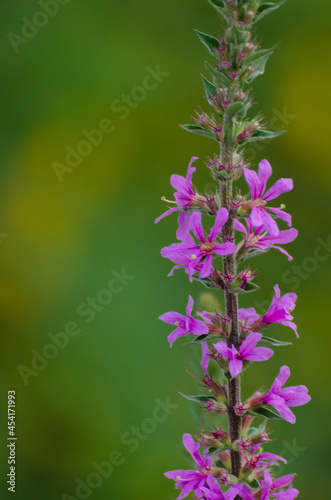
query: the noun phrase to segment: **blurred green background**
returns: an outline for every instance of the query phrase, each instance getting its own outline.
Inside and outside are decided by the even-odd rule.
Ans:
[[[171,264],[160,257],[160,248],[175,241],[176,220],[170,217],[155,226],[153,221],[165,208],[160,196],[173,197],[168,177],[173,173],[185,174],[190,156],[200,156],[195,182],[201,190],[211,182],[202,160],[217,149],[216,143],[182,131],[176,124],[188,122],[190,114],[203,101],[200,77],[207,54],[192,29],[215,34],[219,26],[215,13],[206,1],[151,0],[114,2],[63,1],[46,19],[38,2],[1,0],[1,146],[0,222],[2,347],[1,352],[1,444],[0,448],[1,498],[11,498],[6,485],[7,464],[6,431],[7,391],[15,388],[17,403],[17,467],[16,499],[25,500],[88,498],[127,500],[172,499],[178,496],[162,472],[191,466],[181,444],[182,433],[197,431],[196,417],[178,392],[195,393],[196,384],[183,369],[192,354],[178,342],[170,352],[166,338],[171,330],[156,318],[168,310],[184,311],[189,293],[197,300],[203,289],[197,284],[190,285],[183,271],[167,279]],[[257,279],[262,290],[242,300],[242,305],[259,304],[270,297],[276,282],[283,292],[295,291],[300,295],[295,313],[300,335],[298,343],[285,327],[275,327],[275,337],[293,341],[296,345],[277,352],[270,362],[253,366],[245,378],[244,396],[274,379],[281,364],[288,364],[292,371],[291,384],[307,384],[313,399],[307,407],[296,409],[297,425],[280,422],[273,424],[275,441],[267,449],[284,455],[290,463],[281,473],[297,472],[296,486],[301,492],[301,499],[322,498],[329,489],[329,369],[330,231],[329,100],[330,1],[322,0],[314,5],[308,0],[292,0],[258,24],[258,37],[266,48],[282,42],[268,64],[266,76],[257,80],[253,92],[267,120],[275,119],[274,125],[289,132],[270,143],[250,150],[253,164],[267,156],[277,177],[293,177],[296,190],[283,198],[301,235],[288,249],[296,259],[291,263],[275,251],[251,263],[262,273]],[[85,154],[72,170],[56,175],[53,162],[64,165],[68,147],[77,150],[77,145]],[[89,151],[83,132],[98,128],[101,120],[109,133],[96,135]],[[123,272],[135,279],[111,281],[117,293],[104,292],[115,273]],[[104,479],[96,475],[95,465],[112,459],[113,470],[104,466]],[[145,75],[158,67],[163,74],[158,81]],[[168,400],[173,406],[166,411],[156,409]],[[48,346],[61,337],[63,349]],[[44,352],[49,360],[32,359]],[[77,335],[60,335],[67,328]],[[27,20],[41,26],[33,31]],[[140,87],[148,81],[149,91]]]

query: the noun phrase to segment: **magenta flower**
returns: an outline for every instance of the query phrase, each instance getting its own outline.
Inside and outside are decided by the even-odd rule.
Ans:
[[[230,242],[218,243],[217,239],[223,226],[228,219],[228,212],[224,207],[217,211],[215,223],[211,229],[208,236],[205,236],[201,221],[201,212],[195,212],[190,216],[189,227],[200,243],[196,244],[193,239],[189,234],[182,243],[176,243],[162,249],[161,254],[163,257],[168,258],[178,265],[174,267],[184,267],[192,282],[194,272],[200,271],[200,278],[206,278],[210,275],[212,267],[212,259],[215,254],[222,256],[232,254],[236,252],[236,245]]]
[[[278,323],[289,327],[293,329],[298,338],[297,327],[295,323],[291,321],[293,317],[290,313],[295,307],[295,302],[298,296],[294,293],[288,293],[280,297],[280,290],[278,285],[274,286],[275,293],[270,306],[267,312],[262,316],[261,320],[264,326],[268,326],[273,323]]]
[[[290,369],[286,366],[282,366],[279,373],[267,394],[263,398],[263,404],[267,404],[273,406],[279,413],[283,419],[293,424],[295,423],[296,419],[294,414],[289,408],[303,405],[309,402],[312,398],[308,395],[308,391],[307,387],[302,385],[283,388],[282,387],[286,382],[290,375]]]
[[[184,434],[183,439],[184,446],[191,455],[196,464],[196,470],[176,470],[165,473],[165,476],[176,481],[175,488],[183,490],[176,500],[180,500],[188,495],[193,490],[198,498],[202,498],[204,493],[202,489],[203,487],[207,489],[211,488],[215,488],[215,478],[211,475],[212,457],[204,457],[200,455],[199,450],[200,445],[194,441],[190,434]]]
[[[176,201],[170,203],[175,203],[178,205],[175,207],[170,209],[156,219],[155,223],[174,212],[178,211],[185,208],[188,208],[194,205],[199,201],[204,201],[206,200],[198,195],[195,187],[192,183],[192,178],[193,174],[196,170],[196,168],[191,166],[193,162],[199,158],[196,157],[192,157],[188,167],[186,178],[183,177],[183,176],[172,174],[170,182],[173,188],[177,190],[174,194]]]
[[[170,344],[170,347],[172,347],[173,342],[181,336],[185,336],[190,333],[198,336],[201,335],[208,334],[209,330],[203,321],[196,319],[191,315],[194,303],[193,299],[190,295],[189,298],[186,310],[186,316],[176,312],[169,312],[162,315],[158,318],[166,323],[171,324],[176,326],[176,329],[168,336],[168,340]]]
[[[259,164],[258,174],[254,171],[247,168],[243,168],[245,179],[250,189],[252,200],[250,216],[253,226],[258,227],[263,226],[266,231],[271,235],[275,236],[278,235],[279,231],[277,224],[270,214],[266,211],[268,210],[272,212],[278,217],[286,222],[291,227],[291,216],[279,208],[273,208],[265,206],[267,202],[274,199],[280,195],[293,189],[293,183],[292,179],[286,178],[281,178],[266,192],[265,192],[267,180],[268,180],[272,173],[272,168],[267,160],[262,160]]]
[[[244,245],[248,248],[256,248],[265,251],[274,248],[279,250],[279,251],[287,256],[289,261],[294,259],[281,247],[277,245],[289,243],[296,239],[298,234],[297,230],[293,228],[279,232],[276,236],[268,235],[264,230],[264,226],[256,227],[255,231],[252,222],[248,219],[246,220],[247,230],[245,226],[235,218],[234,223],[234,228],[244,234]]]
[[[251,325],[256,321],[259,319],[259,315],[258,315],[253,307],[249,307],[251,308],[242,308],[238,309],[238,319],[242,324],[247,331],[250,330],[250,325]]]
[[[208,489],[204,487],[201,488],[205,496],[206,500],[233,500],[239,497],[244,500],[255,500],[251,492],[247,486],[243,484],[236,484],[231,487],[223,496],[223,494],[219,485],[215,479],[212,486]]]
[[[278,461],[283,461],[286,465],[287,461],[282,457],[271,453],[265,452],[258,452],[257,454],[253,454],[257,451],[259,451],[261,444],[256,445],[251,447],[251,451],[247,454],[246,459],[246,466],[253,470],[257,468],[260,468],[268,466],[279,466]]]
[[[243,365],[243,361],[263,361],[269,359],[274,354],[271,348],[259,347],[255,347],[257,343],[261,340],[262,334],[252,331],[242,343],[238,351],[233,344],[230,349],[225,342],[219,342],[213,345],[217,351],[225,357],[229,359],[229,372],[233,378],[241,372]]]
[[[295,476],[294,474],[287,475],[279,478],[273,481],[268,470],[264,470],[264,480],[260,500],[267,500],[275,498],[283,500],[291,500],[297,497],[299,493],[299,491],[291,487],[286,491],[282,490],[282,491],[278,493],[274,493],[275,491],[287,486],[290,484]]]

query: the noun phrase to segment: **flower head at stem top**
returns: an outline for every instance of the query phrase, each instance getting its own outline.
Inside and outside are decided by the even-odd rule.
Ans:
[[[191,282],[196,271],[200,271],[199,278],[206,278],[210,275],[212,267],[212,261],[213,255],[219,255],[223,256],[232,254],[236,252],[236,245],[229,241],[222,243],[217,241],[222,228],[227,221],[229,216],[228,212],[226,208],[220,208],[217,212],[214,226],[211,228],[208,236],[206,236],[203,229],[201,220],[202,214],[199,212],[194,212],[190,217],[189,224],[189,228],[200,242],[196,244],[192,236],[188,235],[182,243],[176,243],[162,249],[161,254],[163,257],[168,258],[175,263],[184,268],[189,275]]]
[[[263,361],[269,359],[274,354],[272,349],[262,347],[255,347],[257,343],[261,340],[262,334],[253,331],[242,343],[238,351],[233,344],[230,349],[225,341],[214,344],[214,346],[217,351],[225,357],[229,359],[229,371],[232,377],[236,376],[242,371],[243,365],[243,361]]]
[[[293,183],[292,179],[286,178],[281,178],[270,188],[265,193],[266,183],[272,173],[272,168],[267,160],[262,160],[259,164],[258,174],[254,171],[247,168],[243,169],[245,179],[250,189],[252,198],[252,202],[248,202],[250,213],[250,218],[254,227],[263,227],[271,236],[277,236],[279,232],[279,229],[276,222],[267,210],[271,211],[278,217],[286,222],[291,227],[291,216],[285,212],[280,208],[274,208],[265,206],[268,201],[272,200],[280,195],[293,189]]]
[[[290,369],[285,365],[281,367],[279,374],[276,378],[267,394],[263,396],[262,401],[263,404],[267,404],[273,406],[278,411],[282,418],[290,423],[294,424],[296,420],[295,416],[289,408],[303,405],[307,403],[311,400],[307,387],[303,385],[282,388],[290,376]]]

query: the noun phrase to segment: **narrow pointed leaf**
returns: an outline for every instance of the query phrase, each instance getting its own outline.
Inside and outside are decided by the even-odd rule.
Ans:
[[[254,20],[254,22],[257,22],[270,13],[277,9],[287,1],[285,0],[281,0],[277,3],[273,2],[268,2],[262,3],[259,7],[257,11],[257,15]]]
[[[211,94],[214,97],[216,97],[217,90],[216,86],[209,81],[202,75],[202,79],[206,95],[207,98],[209,103],[212,104],[212,102],[210,98]]]
[[[246,138],[245,140],[240,143],[243,144],[247,144],[245,143],[260,141],[272,139],[277,137],[281,135],[286,132],[285,130],[276,132],[261,129],[256,132],[250,137]]]
[[[215,37],[209,35],[198,31],[197,29],[196,31],[197,35],[199,39],[212,55],[217,55],[218,53],[219,42],[218,41]]]
[[[249,412],[247,413],[255,416],[261,416],[271,420],[274,419],[281,419],[281,417],[277,414],[268,408],[263,406],[261,407],[256,409]]]
[[[265,70],[266,64],[269,58],[272,54],[274,52],[270,52],[266,54],[265,54],[254,61],[253,68],[254,66],[254,70],[247,79],[247,82],[251,82],[257,77],[263,74]]]
[[[179,393],[180,395],[184,397],[184,398],[197,403],[206,403],[211,400],[217,401],[216,400],[213,396],[195,395],[197,396],[186,395],[182,393]]]
[[[205,65],[206,69],[208,69],[214,78],[215,83],[219,84],[221,86],[228,86],[232,83],[231,82],[230,78],[225,74],[223,69],[219,70],[214,67],[207,61],[206,60]]]
[[[180,125],[180,127],[187,131],[210,138],[217,141],[218,140],[215,134],[212,132],[201,127],[197,125],[191,124],[187,124],[183,125]]]
[[[220,335],[214,334],[207,335],[209,334],[205,335],[201,335],[198,337],[196,337],[194,341],[184,343],[181,345],[192,345],[203,342],[215,341],[219,341],[223,339],[224,338]]]
[[[294,344],[290,342],[286,342],[280,341],[276,339],[271,338],[263,336],[261,340],[262,341],[264,341],[270,343],[275,346],[285,346],[292,345]]]
[[[228,20],[230,19],[229,15],[227,11],[224,7],[225,7],[225,2],[221,0],[208,0],[208,1],[216,10],[221,17],[223,17],[223,19]]]

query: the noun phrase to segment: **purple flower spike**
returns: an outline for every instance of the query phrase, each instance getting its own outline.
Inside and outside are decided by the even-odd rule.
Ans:
[[[247,229],[241,222],[236,219],[234,221],[234,228],[238,231],[242,232],[245,236],[244,239],[244,243],[247,248],[257,248],[263,251],[266,251],[273,248],[278,249],[279,251],[287,256],[289,261],[294,259],[281,247],[277,244],[285,244],[294,241],[298,235],[298,231],[293,228],[279,232],[277,236],[268,235],[265,231],[263,226],[257,227],[255,229],[250,219],[246,220]]]
[[[209,330],[207,326],[203,321],[196,319],[191,315],[194,303],[193,298],[189,296],[188,304],[186,310],[186,316],[176,312],[169,312],[162,315],[158,318],[166,323],[171,324],[176,326],[176,329],[167,337],[171,348],[174,341],[181,336],[185,336],[190,333],[198,336],[208,334]]]
[[[188,234],[185,238],[182,243],[176,243],[162,249],[160,254],[178,265],[174,267],[185,267],[186,271],[189,274],[191,282],[195,272],[200,271],[200,278],[206,278],[210,275],[212,267],[212,256],[215,254],[222,256],[232,254],[236,252],[236,245],[230,242],[218,243],[217,239],[223,226],[228,219],[228,212],[224,207],[217,211],[215,223],[211,229],[208,236],[205,236],[201,220],[202,213],[198,212],[194,212],[190,217],[189,226],[190,229],[199,241],[199,245],[195,243],[193,238]]]
[[[196,200],[197,192],[195,187],[192,183],[192,178],[193,174],[196,170],[196,168],[191,166],[193,162],[199,158],[197,157],[192,157],[188,167],[186,178],[183,177],[183,176],[172,174],[170,182],[172,186],[176,191],[174,195],[176,201],[170,203],[175,203],[178,205],[175,207],[170,209],[156,219],[155,223],[174,212],[178,211],[182,209],[187,208],[195,204]]]
[[[272,212],[278,217],[286,222],[291,227],[291,216],[279,208],[264,207],[267,202],[277,197],[281,194],[289,191],[293,189],[293,183],[292,179],[286,178],[279,179],[270,189],[265,192],[267,180],[268,180],[272,173],[272,168],[267,160],[262,160],[259,164],[258,174],[254,171],[247,168],[243,169],[246,182],[249,186],[253,201],[250,216],[253,226],[258,227],[264,226],[264,228],[270,235],[277,236],[279,232],[277,224],[270,214],[266,211],[268,210]]]
[[[287,491],[282,490],[280,493],[275,493],[275,490],[279,490],[279,489],[289,485],[292,481],[295,476],[294,474],[287,475],[279,478],[273,481],[268,470],[264,470],[264,480],[260,500],[268,500],[276,498],[280,500],[291,500],[295,499],[298,495],[299,491],[291,487]]]
[[[288,293],[280,297],[280,290],[278,285],[274,286],[275,293],[270,306],[267,312],[263,315],[261,319],[265,327],[273,323],[278,323],[289,327],[293,329],[298,338],[297,327],[295,323],[291,321],[293,317],[290,313],[295,307],[295,302],[298,296],[294,293]]]
[[[269,359],[274,354],[271,348],[259,347],[255,347],[257,343],[261,340],[262,334],[253,331],[242,343],[238,351],[233,344],[230,349],[225,342],[221,342],[214,344],[216,350],[225,357],[229,359],[229,371],[232,377],[234,377],[239,374],[242,370],[244,360],[251,361],[263,361]]]
[[[198,498],[202,497],[204,492],[201,488],[212,489],[216,487],[215,482],[217,483],[216,479],[211,474],[211,470],[212,461],[211,457],[204,457],[200,455],[199,450],[200,445],[194,441],[190,434],[185,434],[183,437],[183,442],[186,449],[190,453],[196,464],[196,470],[176,470],[165,473],[165,476],[176,481],[175,488],[183,490],[176,500],[180,500],[186,497],[193,490]]]
[[[307,387],[302,385],[283,388],[282,387],[286,382],[290,375],[290,369],[285,365],[281,367],[280,371],[268,393],[263,398],[263,403],[273,406],[279,413],[283,419],[293,424],[294,424],[296,420],[295,416],[289,407],[301,406],[309,402],[312,398],[308,395],[308,391]]]

